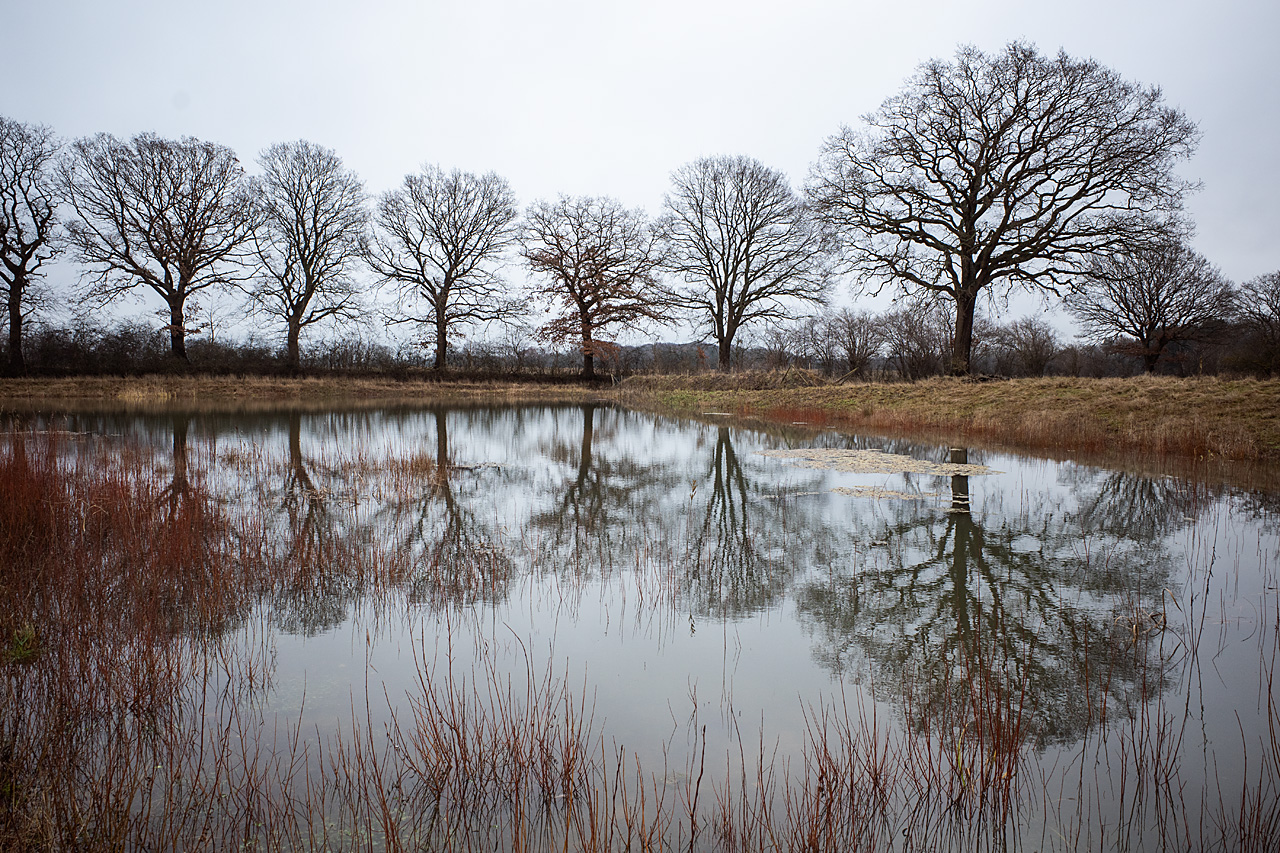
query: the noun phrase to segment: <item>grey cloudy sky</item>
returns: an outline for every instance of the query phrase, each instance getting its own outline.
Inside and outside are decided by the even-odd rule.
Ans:
[[[326,2],[322,0],[0,0],[7,33],[0,113],[22,121],[47,124],[68,139],[105,130],[124,138],[145,130],[171,137],[190,135],[233,146],[247,166],[271,143],[303,138],[334,148],[376,195],[425,162],[505,175],[524,204],[559,193],[609,195],[657,213],[672,170],[699,156],[723,153],[751,155],[802,183],[824,139],[896,93],[919,64],[969,42],[990,53],[1019,38],[1046,52],[1094,58],[1133,81],[1163,86],[1167,102],[1184,110],[1204,132],[1198,154],[1182,171],[1205,184],[1189,205],[1198,230],[1194,245],[1236,281],[1280,269],[1280,184],[1275,157],[1280,130],[1280,63],[1275,54],[1280,8],[1274,0],[1078,0],[1068,3],[985,0],[888,2],[667,0],[622,3],[582,0],[520,0]]]

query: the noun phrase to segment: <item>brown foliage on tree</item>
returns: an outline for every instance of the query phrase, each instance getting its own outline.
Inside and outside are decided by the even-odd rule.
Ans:
[[[545,280],[533,293],[560,313],[543,326],[538,335],[547,342],[578,341],[583,355],[583,377],[593,378],[595,358],[609,356],[617,347],[598,336],[610,329],[629,326],[643,318],[661,322],[666,321],[654,272],[662,261],[653,232],[643,211],[625,209],[613,198],[561,197],[556,203],[541,201],[528,210],[522,254],[530,268]]]

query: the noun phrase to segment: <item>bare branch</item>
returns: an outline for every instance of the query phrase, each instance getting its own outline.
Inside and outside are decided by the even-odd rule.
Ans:
[[[722,156],[700,159],[681,168],[673,176],[673,192],[666,197],[666,213],[660,224],[667,255],[666,268],[680,277],[684,284],[672,293],[673,303],[692,312],[709,325],[719,348],[719,370],[729,370],[733,341],[741,328],[755,322],[789,317],[788,302],[823,303],[831,272],[828,261],[829,243],[811,221],[804,202],[793,192],[784,175],[750,158]]]
[[[1093,61],[1041,56],[1031,44],[1015,43],[991,57],[972,47],[961,48],[953,64],[934,60],[924,65],[903,91],[866,118],[867,134],[845,129],[827,141],[808,190],[823,220],[844,233],[847,257],[867,285],[891,283],[910,292],[936,292],[956,301],[952,371],[968,372],[972,348],[973,318],[978,296],[992,288],[1029,287],[1055,293],[1072,279],[1088,256],[1150,241],[1152,230],[1177,211],[1193,185],[1174,174],[1173,166],[1193,153],[1200,133],[1181,111],[1165,106],[1159,89],[1130,83]]]
[[[300,370],[300,333],[306,328],[331,319],[355,319],[362,313],[359,285],[352,275],[352,267],[361,255],[368,216],[362,182],[353,172],[345,168],[335,152],[306,141],[272,145],[258,159],[265,173],[252,183],[263,220],[252,238],[258,263],[256,279],[248,291],[254,309],[284,321],[287,337],[286,352],[289,369]]]
[[[406,176],[402,188],[382,195],[377,207],[378,232],[366,243],[365,259],[381,278],[400,286],[402,322],[415,322],[434,328],[436,370],[445,368],[450,332],[456,328],[516,318],[524,314],[524,301],[507,296],[504,282],[493,270],[497,260],[517,239],[515,198],[506,180],[492,172],[480,176],[454,169],[450,174],[429,165],[421,174]]]
[[[56,209],[59,202],[53,171],[62,144],[48,127],[25,124],[0,116],[0,283],[6,304],[9,329],[9,353],[7,372],[17,375],[25,370],[22,342],[23,322],[38,301],[34,287],[44,275],[43,265],[57,255],[62,248],[63,236],[58,226]]]
[[[76,217],[68,223],[69,241],[78,260],[90,266],[82,299],[91,304],[106,304],[143,284],[164,298],[170,313],[171,354],[185,361],[184,304],[189,297],[201,290],[238,283],[250,273],[243,265],[257,215],[248,191],[244,172],[231,149],[192,138],[175,141],[144,133],[125,143],[106,133],[76,141],[60,172],[62,189]]]
[[[1085,337],[1102,343],[1120,335],[1131,339],[1148,372],[1154,372],[1167,347],[1173,342],[1200,339],[1210,328],[1231,318],[1235,302],[1232,287],[1206,259],[1187,246],[1180,235],[1172,235],[1162,243],[1126,251],[1095,254],[1067,298],[1067,307],[1082,325]]]

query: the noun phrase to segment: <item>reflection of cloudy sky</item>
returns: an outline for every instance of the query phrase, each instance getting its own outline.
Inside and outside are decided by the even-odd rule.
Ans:
[[[876,448],[929,461],[946,461],[948,448],[909,441],[795,433],[786,438],[739,428],[728,430],[731,447],[716,425],[602,407],[594,410],[590,477],[598,478],[599,494],[578,498],[601,506],[594,531],[614,554],[613,569],[686,567],[689,554],[700,549],[703,576],[724,570],[724,583],[689,583],[687,609],[656,617],[643,610],[654,602],[617,591],[661,593],[640,583],[609,588],[608,572],[588,576],[601,587],[575,590],[555,573],[594,558],[574,551],[550,519],[577,484],[583,433],[582,406],[450,410],[444,414],[451,456],[460,467],[449,479],[465,535],[474,542],[508,551],[520,572],[534,559],[547,576],[516,578],[512,593],[493,602],[492,624],[506,624],[540,654],[547,648],[591,674],[611,726],[649,742],[660,715],[643,699],[674,697],[678,706],[689,684],[700,682],[713,703],[728,688],[735,707],[796,722],[794,699],[829,688],[824,666],[847,676],[860,666],[862,640],[874,653],[908,630],[944,637],[953,619],[932,589],[948,590],[989,611],[994,600],[1033,627],[1053,629],[1062,606],[1108,630],[1137,594],[1149,610],[1177,601],[1188,584],[1187,567],[1211,568],[1219,546],[1245,549],[1219,560],[1231,569],[1233,594],[1222,599],[1221,610],[1246,631],[1253,631],[1264,583],[1274,588],[1274,576],[1258,571],[1258,556],[1275,552],[1275,534],[1234,513],[1214,489],[1060,462],[975,451],[968,458],[995,471],[968,479],[973,519],[947,515],[953,478],[929,473],[880,473],[808,468],[762,453],[788,447]],[[443,500],[431,491],[430,475],[411,485],[400,513],[388,509],[397,494],[384,484],[389,459],[432,458],[437,448],[435,411],[303,414],[299,441],[311,481],[328,492],[330,521],[342,532],[367,530],[384,542],[430,547],[449,518]],[[188,430],[191,461],[213,468],[212,490],[235,511],[261,505],[277,516],[290,460],[288,417],[263,413],[245,418],[193,415]],[[69,429],[132,435],[154,443],[163,459],[171,447],[173,418],[115,416],[69,422]],[[921,501],[842,494],[832,490],[876,486],[937,493]],[[744,546],[754,555],[741,565],[716,566],[713,548]],[[384,678],[405,680],[410,661],[401,650],[378,668]],[[962,538],[971,564],[958,587],[953,556]],[[301,685],[306,664],[283,661],[281,672]],[[1245,654],[1220,663],[1223,673],[1257,664]],[[920,599],[899,613],[899,582]],[[330,674],[323,690],[343,700],[343,682]],[[426,542],[400,538],[420,520]],[[718,459],[724,480],[718,493],[711,470]],[[859,614],[859,607],[884,609],[884,619]],[[316,709],[331,700],[316,686]],[[745,539],[714,537],[722,528]],[[692,541],[710,529],[705,548]]]
[[[200,4],[140,0],[7,3],[7,82],[0,97],[0,113],[75,137],[104,130],[125,137],[144,130],[172,137],[192,135],[230,145],[247,165],[271,143],[302,138],[335,148],[376,194],[425,162],[500,173],[510,180],[522,203],[558,194],[607,194],[656,212],[673,169],[700,155],[746,153],[802,181],[823,139],[893,95],[921,61],[951,56],[960,42],[995,51],[1014,38],[1034,41],[1043,51],[1093,57],[1129,79],[1162,86],[1168,102],[1185,110],[1204,130],[1200,152],[1185,170],[1206,185],[1190,204],[1199,228],[1195,246],[1237,281],[1280,268],[1273,150],[1279,117],[1273,103],[1280,79],[1272,42],[1280,26],[1280,6],[1255,0],[1226,0],[1215,4],[1178,0],[1082,0],[1069,7],[1012,0],[910,0],[896,4],[819,0],[787,3],[654,0],[644,3],[400,0],[355,4],[318,0]]]

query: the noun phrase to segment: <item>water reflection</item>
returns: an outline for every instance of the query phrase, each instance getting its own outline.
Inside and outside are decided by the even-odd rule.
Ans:
[[[148,499],[129,567],[146,603],[108,627],[120,637],[136,637],[145,615],[152,649],[187,641],[197,672],[251,710],[250,725],[264,731],[273,709],[300,716],[299,703],[325,725],[371,683],[394,706],[438,662],[432,645],[454,664],[454,640],[475,639],[488,673],[519,695],[533,672],[527,656],[505,654],[539,631],[545,656],[583,664],[582,694],[600,700],[594,712],[627,747],[628,768],[641,750],[673,765],[652,784],[689,791],[677,730],[688,718],[693,743],[716,750],[755,718],[783,762],[804,752],[797,735],[815,720],[795,707],[847,688],[893,717],[891,730],[947,747],[928,756],[957,756],[975,744],[982,761],[1084,748],[1122,719],[1139,720],[1165,697],[1190,709],[1192,652],[1205,623],[1188,629],[1187,615],[1222,607],[1216,672],[1254,674],[1257,659],[1232,660],[1245,632],[1227,618],[1231,592],[1207,569],[1193,569],[1197,535],[1246,528],[1274,502],[1164,479],[873,438],[732,428],[584,403],[557,407],[429,407],[343,412],[262,411],[245,418],[184,412],[132,417],[86,414],[56,425],[95,435],[55,451],[72,460],[116,453]],[[884,450],[938,462],[982,462],[1007,472],[993,475],[887,474],[801,468],[760,453],[797,444]],[[1243,695],[1216,718],[1201,707],[1202,726],[1221,740],[1261,742],[1273,717],[1263,698]],[[1255,598],[1275,594],[1275,531],[1236,563],[1262,560],[1241,585]],[[27,433],[14,433],[1,460],[12,482],[36,482]],[[1274,614],[1251,599],[1233,606],[1255,613],[1265,658],[1275,644]],[[204,696],[204,687],[172,669],[169,702]],[[118,688],[104,679],[100,699],[104,719],[147,705],[131,693],[127,710],[111,710]],[[8,697],[33,695],[27,670],[4,669]],[[938,761],[943,780],[972,791],[972,763],[959,770]],[[79,631],[87,661],[111,645],[91,630]],[[10,702],[0,723],[39,728]],[[245,642],[242,669],[218,669],[237,642]],[[51,720],[72,703],[56,697],[43,703]],[[105,595],[121,596],[124,585],[103,573]],[[158,554],[169,560],[155,578],[142,576]],[[74,692],[94,683],[77,675],[63,686]],[[77,594],[87,585],[78,575],[63,586]],[[84,546],[110,545],[110,537],[89,535]],[[556,698],[548,726],[570,705]],[[129,533],[120,513],[110,535]],[[722,719],[702,711],[718,699]],[[84,530],[106,521],[90,511]],[[51,616],[23,609],[35,625]],[[26,591],[23,608],[45,599]],[[83,608],[73,621],[102,618]],[[183,708],[174,719],[203,720]],[[1109,746],[1088,755],[1105,763]],[[4,583],[28,583],[11,571]]]
[[[162,499],[167,500],[170,519],[176,519],[181,505],[189,495],[190,485],[188,474],[188,460],[187,443],[190,420],[189,416],[174,414],[172,421],[172,481],[163,494]]]
[[[530,511],[529,526],[546,538],[540,546],[556,553],[558,568],[582,575],[609,571],[620,564],[625,566],[639,544],[635,532],[647,524],[654,508],[649,503],[671,480],[672,473],[667,465],[636,458],[625,445],[619,447],[616,438],[631,427],[626,414],[610,407],[589,403],[576,407],[551,413],[552,425],[541,440],[539,450],[554,466],[541,491],[541,502]]]
[[[937,724],[980,701],[985,706],[1016,710],[1020,729],[1040,745],[1076,739],[1111,705],[1123,709],[1169,684],[1156,632],[1163,624],[1143,618],[1163,611],[1166,592],[1177,588],[1166,547],[1145,528],[1094,524],[1097,509],[1117,483],[1109,477],[1073,511],[1056,497],[1025,494],[1014,512],[1005,512],[1006,493],[986,491],[975,508],[969,476],[951,476],[948,506],[939,509],[916,501],[900,501],[853,519],[852,530],[863,546],[859,561],[833,565],[796,590],[799,614],[816,632],[816,659],[837,673],[865,673],[919,725]],[[950,462],[969,462],[966,450],[952,448]]]
[[[763,470],[751,472],[735,449],[730,427],[716,427],[701,479],[691,480],[688,544],[685,581],[691,612],[722,618],[736,618],[771,607],[786,590],[796,572],[802,568],[802,557],[796,552],[825,538],[801,499],[787,501],[798,493],[815,490],[814,479],[787,486],[771,480]],[[669,535],[679,537],[682,531],[672,530]]]
[[[482,498],[492,489],[500,488],[501,468],[484,463],[463,464],[456,460],[450,446],[450,410],[442,408],[427,410],[435,440],[418,446],[434,446],[434,452],[417,451],[402,459],[390,459],[386,470],[395,480],[385,491],[387,498],[373,513],[374,536],[390,544],[394,554],[407,562],[409,601],[433,606],[493,603],[506,599],[516,569],[499,532],[500,522],[488,510]]]
[[[1210,506],[1221,494],[1221,488],[1170,477],[1154,478],[1142,477],[1122,472],[1074,467],[1065,478],[1078,491],[1080,506],[1079,517],[1082,528],[1107,533],[1137,541],[1155,540],[1176,532],[1194,523],[1205,507]]]

